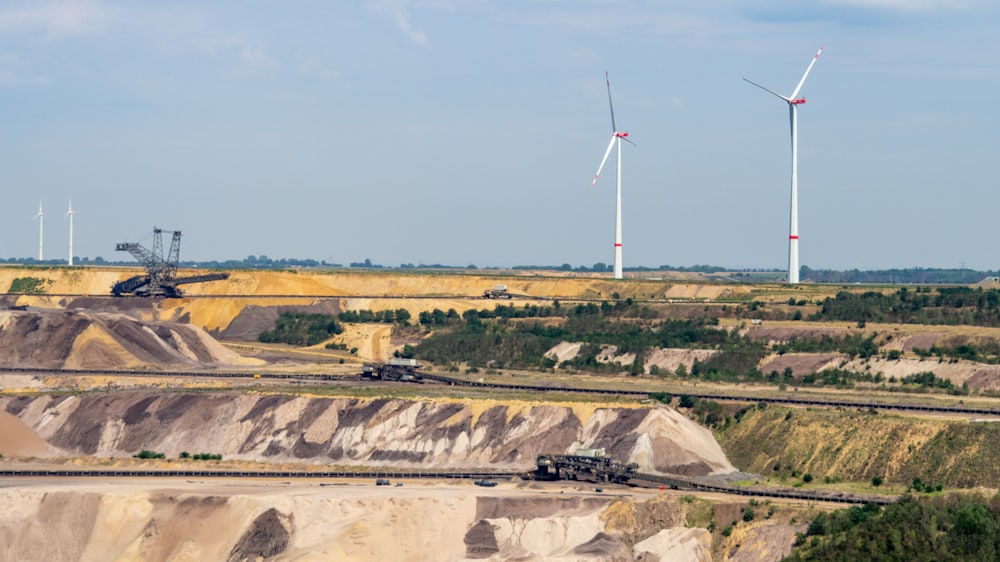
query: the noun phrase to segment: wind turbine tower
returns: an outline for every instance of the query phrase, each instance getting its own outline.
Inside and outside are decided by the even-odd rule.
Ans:
[[[617,147],[617,175],[616,208],[615,242],[614,247],[614,279],[623,279],[622,266],[622,226],[621,203],[622,158],[621,143],[622,139],[635,146],[635,143],[628,139],[629,132],[620,132],[617,128],[613,107],[609,77],[606,70],[606,78],[612,126],[612,137],[592,183],[592,188],[595,185],[612,149]]]
[[[43,249],[44,225],[44,214],[42,205],[42,201],[40,198],[39,206],[39,210],[34,219],[39,219],[39,256],[38,260],[42,262],[44,258]]]
[[[813,58],[795,89],[790,96],[786,97],[745,78],[744,80],[774,95],[788,103],[791,135],[791,191],[790,214],[789,249],[788,284],[799,284],[799,259],[798,244],[799,240],[798,229],[797,176],[797,107],[806,102],[805,98],[797,97],[811,69],[823,51],[822,46]]]
[[[74,253],[73,244],[73,234],[74,218],[75,212],[72,207],[72,201],[70,198],[69,203],[69,209],[66,215],[69,221],[69,244],[68,265],[73,266]]]

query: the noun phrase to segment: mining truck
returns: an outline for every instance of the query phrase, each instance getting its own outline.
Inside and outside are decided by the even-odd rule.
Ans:
[[[498,284],[484,291],[483,298],[490,299],[511,299],[512,295],[508,291],[508,287],[502,284]]]

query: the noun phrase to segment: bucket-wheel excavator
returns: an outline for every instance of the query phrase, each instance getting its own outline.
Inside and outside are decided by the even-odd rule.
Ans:
[[[177,278],[179,258],[181,231],[173,231],[170,245],[166,258],[163,253],[162,228],[153,228],[153,251],[149,250],[138,243],[130,242],[116,244],[116,251],[126,251],[136,258],[146,269],[146,273],[115,283],[112,287],[112,295],[117,296],[135,296],[165,298],[174,298],[183,296],[178,285],[228,279],[229,273],[217,273]]]

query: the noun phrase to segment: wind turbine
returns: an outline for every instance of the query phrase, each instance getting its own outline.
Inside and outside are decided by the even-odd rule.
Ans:
[[[73,221],[75,213],[72,207],[72,201],[70,197],[69,204],[69,209],[65,217],[69,219],[69,246],[68,265],[73,267]]]
[[[805,98],[797,98],[798,94],[804,83],[811,69],[823,51],[822,46],[815,55],[792,94],[787,97],[781,95],[771,90],[744,78],[744,80],[774,95],[788,103],[791,134],[791,192],[790,215],[789,253],[788,284],[799,284],[798,221],[797,196],[797,106],[806,102]]]
[[[39,210],[33,219],[39,219],[39,256],[38,260],[43,262],[43,246],[44,224],[44,214],[42,206],[42,201],[40,198],[39,206]]]
[[[616,203],[615,249],[614,260],[614,279],[622,279],[622,227],[621,204],[621,184],[622,160],[621,141],[624,140],[636,147],[635,143],[628,139],[629,132],[620,132],[617,128],[613,107],[609,77],[606,70],[606,80],[613,133],[609,144],[597,172],[594,177],[591,188],[595,185],[612,149],[617,145],[617,180]]]

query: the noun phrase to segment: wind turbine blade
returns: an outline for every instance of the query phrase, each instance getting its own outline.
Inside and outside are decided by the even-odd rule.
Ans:
[[[606,151],[599,167],[593,179],[591,187],[594,187],[603,168],[609,156],[612,149],[613,149],[616,138],[617,137],[613,135]]]
[[[791,98],[786,97],[756,83],[745,78],[743,80],[776,96],[787,102],[791,103]]]
[[[623,140],[636,147],[637,147],[637,144],[632,141],[627,137],[624,137],[623,135],[622,140]]]
[[[618,131],[616,124],[611,93],[610,81],[609,80],[608,73],[606,70],[606,81],[608,93],[610,110],[613,130],[614,133]]]
[[[807,77],[813,66],[818,59],[823,50],[822,46],[817,52],[807,68],[800,81],[794,91],[791,95],[791,99],[796,99],[797,96]]]

